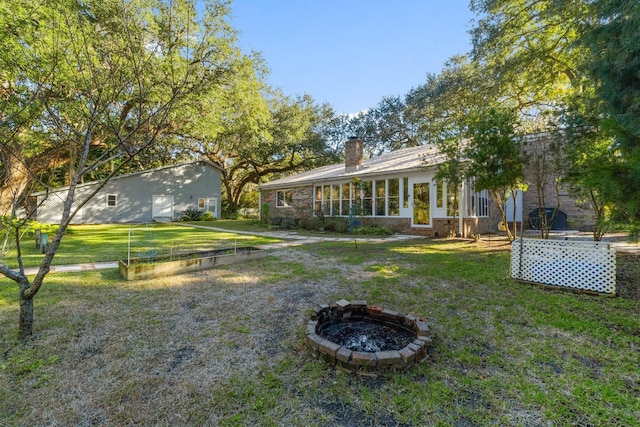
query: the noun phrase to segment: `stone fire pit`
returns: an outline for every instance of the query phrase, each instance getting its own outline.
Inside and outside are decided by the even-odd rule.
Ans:
[[[429,329],[424,319],[371,305],[362,300],[341,300],[329,305],[321,305],[313,312],[307,326],[306,335],[306,342],[313,352],[331,364],[347,370],[367,373],[400,370],[406,369],[425,359],[427,346],[431,341]]]

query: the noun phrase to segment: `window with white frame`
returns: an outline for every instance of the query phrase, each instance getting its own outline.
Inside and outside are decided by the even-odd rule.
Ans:
[[[206,203],[206,199],[204,198],[198,198],[198,210],[204,210],[205,208]]]
[[[436,207],[439,208],[443,208],[445,203],[444,183],[444,179],[438,179],[436,182]]]
[[[460,203],[459,196],[457,192],[456,186],[448,184],[446,187],[446,208],[447,216],[454,217],[458,216],[458,208]]]
[[[488,191],[485,189],[478,191],[474,190],[474,179],[469,179],[466,184],[465,201],[467,216],[476,217],[489,217],[489,208],[488,210],[489,200]]]
[[[351,200],[353,204],[354,208],[354,215],[362,215],[362,196],[363,194],[361,182],[353,182],[352,189],[352,195]]]
[[[321,213],[326,216],[348,216],[353,205],[353,214],[360,216],[399,216],[401,207],[408,205],[408,178],[397,178],[381,179],[373,181],[361,181],[345,182],[337,184],[318,185],[313,188],[313,201],[314,217]]]
[[[388,185],[388,194],[387,198],[388,202],[388,216],[398,216],[400,213],[400,206],[399,202],[400,192],[399,181],[398,177],[393,179],[389,179],[387,183]]]
[[[117,206],[117,195],[115,194],[107,194],[106,197],[106,206],[110,207],[114,207]]]
[[[364,181],[361,183],[362,197],[362,203],[361,216],[371,216],[373,211],[372,212],[373,200],[373,194],[372,181]]]
[[[277,190],[276,193],[276,207],[291,207],[293,204],[293,194],[292,190],[288,189],[286,190]]]
[[[324,215],[326,215],[330,216],[331,214],[331,186],[326,184],[323,188],[322,210],[322,211]]]
[[[316,186],[314,191],[315,195],[314,200],[314,216],[319,216],[323,209],[322,206],[322,197],[323,193],[322,186]]]
[[[408,177],[404,177],[402,178],[403,188],[403,208],[409,208],[409,181]]]
[[[340,215],[347,216],[349,215],[350,203],[350,183],[343,183],[341,186],[341,206]]]
[[[386,189],[385,180],[376,180],[375,183],[375,192],[376,196],[375,199],[375,216],[386,216]]]
[[[339,184],[335,184],[331,186],[331,215],[333,216],[337,216],[341,214],[340,205],[340,186]]]

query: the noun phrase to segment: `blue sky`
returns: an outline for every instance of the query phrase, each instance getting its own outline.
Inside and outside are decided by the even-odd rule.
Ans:
[[[269,83],[290,96],[309,94],[318,102],[326,102],[332,105],[337,113],[352,113],[376,106],[384,96],[404,95],[413,87],[423,83],[427,73],[438,73],[447,59],[453,55],[467,53],[471,46],[469,32],[473,16],[468,8],[468,0],[233,0],[231,24],[240,32],[239,43],[244,51],[260,51],[270,70]]]

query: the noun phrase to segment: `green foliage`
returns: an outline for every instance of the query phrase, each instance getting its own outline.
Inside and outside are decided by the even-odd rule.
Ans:
[[[515,129],[517,119],[513,110],[504,110],[493,109],[477,113],[471,128],[472,139],[465,151],[466,156],[471,160],[468,173],[475,178],[475,185],[477,189],[508,189],[516,187],[522,184],[524,159],[520,149],[520,142]]]
[[[30,230],[36,231],[37,230],[41,232],[42,233],[55,234],[58,230],[60,225],[56,224],[48,224],[42,223],[35,221],[30,221],[28,226]]]
[[[640,77],[636,74],[640,64],[640,6],[636,0],[557,1],[517,0],[472,0],[471,8],[479,17],[472,31],[474,60],[482,66],[484,76],[493,82],[493,98],[520,110],[523,131],[545,132],[559,128],[566,131],[570,146],[569,172],[566,179],[581,196],[592,204],[598,220],[596,238],[603,232],[609,219],[628,225],[640,224],[640,118]],[[575,134],[590,135],[579,142]],[[596,145],[589,148],[589,140]],[[546,116],[545,112],[558,113]],[[587,133],[585,126],[591,126]]]
[[[323,221],[316,217],[304,217],[300,219],[299,223],[299,227],[303,229],[313,231],[318,231],[321,227],[325,227]]]
[[[611,222],[619,212],[624,195],[628,191],[627,182],[620,182],[621,168],[624,161],[622,157],[616,154],[615,143],[615,138],[611,130],[607,131],[600,126],[603,122],[599,110],[599,102],[592,94],[584,93],[563,112],[561,118],[564,125],[562,132],[565,138],[564,153],[564,165],[565,171],[564,182],[568,183],[575,194],[583,200],[591,205],[596,218],[594,233],[594,240],[600,240],[602,236],[609,228]]]
[[[185,210],[181,213],[180,221],[198,221],[202,220],[203,216],[203,212],[199,210],[196,208],[189,208]]]
[[[17,349],[12,352],[9,357],[5,362],[0,364],[0,371],[8,371],[13,373],[19,377],[36,373],[42,368],[54,365],[58,358],[55,355],[44,358],[40,358],[35,350],[29,349]]]
[[[636,0],[622,0],[612,1],[596,0],[591,2],[590,19],[584,21],[584,34],[578,42],[590,52],[583,66],[585,71],[598,83],[595,87],[599,98],[604,101],[603,111],[611,115],[615,120],[621,147],[629,152],[640,146],[640,77],[637,72],[640,67],[640,6]]]
[[[352,235],[363,236],[361,235],[378,236],[388,236],[394,234],[390,230],[385,227],[381,226],[363,226],[357,228],[350,232]]]
[[[581,0],[549,1],[527,0],[471,0],[471,8],[479,17],[471,32],[473,45],[473,58],[478,64],[482,64],[484,79],[491,82],[494,99],[500,99],[501,103],[515,107],[525,114],[537,114],[562,104],[566,96],[575,90],[580,90],[580,83],[577,79],[577,68],[585,51],[575,44],[579,34],[579,23],[586,11],[585,2]]]
[[[615,143],[610,146],[607,165],[616,167],[605,178],[609,186],[618,189],[611,198],[617,201],[617,205],[613,212],[613,220],[640,228],[640,76],[638,72],[640,65],[640,4],[634,0],[605,1],[597,0],[590,3],[590,18],[584,21],[584,34],[579,40],[579,45],[587,49],[588,54],[581,68],[588,78],[592,78],[595,95],[601,102],[597,107],[604,120],[597,124],[615,138]]]
[[[203,221],[215,221],[218,219],[216,218],[215,218],[212,212],[208,211],[205,211],[200,220]]]
[[[467,174],[475,179],[474,185],[477,190],[487,189],[494,199],[500,211],[502,221],[507,224],[504,206],[508,193],[515,194],[519,190],[526,189],[523,179],[523,170],[525,159],[520,148],[520,141],[515,132],[517,118],[514,110],[498,109],[491,109],[487,111],[482,111],[476,115],[470,130],[472,138],[465,151],[466,156],[470,161]],[[515,221],[513,234],[507,226],[507,235],[511,241],[515,239]]]
[[[343,233],[348,230],[348,226],[346,218],[342,218],[338,217],[334,218],[329,217],[325,218],[324,225],[325,230],[339,233]]]
[[[197,131],[206,128],[219,130],[218,121],[237,112],[237,106],[223,103],[211,109],[210,100],[219,100],[247,82],[255,67],[254,61],[240,52],[233,29],[228,25],[229,4],[224,0],[213,0],[200,10],[195,0],[102,1],[48,0],[34,3],[21,0],[6,0],[0,7],[0,93],[1,105],[0,150],[0,216],[17,210],[34,189],[45,189],[64,180],[68,190],[59,226],[64,232],[72,218],[97,191],[81,194],[75,190],[84,179],[100,178],[103,185],[112,177],[143,165],[157,165],[184,158],[192,135],[200,142],[207,139]],[[20,337],[32,334],[33,297],[38,293],[61,242],[62,233],[56,233],[41,264],[41,273],[31,279],[5,268],[5,274],[22,286]]]
[[[240,200],[245,190],[267,178],[275,178],[291,172],[319,167],[337,160],[335,153],[327,146],[325,138],[320,134],[320,129],[334,114],[327,105],[319,105],[308,95],[292,98],[265,87],[256,75],[250,75],[248,83],[233,86],[233,90],[228,99],[222,99],[222,108],[228,105],[233,108],[233,113],[223,116],[216,126],[205,129],[203,137],[193,141],[191,149],[222,167],[222,177],[225,190],[226,207],[223,211],[223,215],[230,216],[235,215],[241,203],[247,206],[257,206],[257,198]]]

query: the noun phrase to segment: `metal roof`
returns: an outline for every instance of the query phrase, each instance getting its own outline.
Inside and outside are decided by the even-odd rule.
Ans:
[[[166,169],[182,167],[189,165],[207,165],[222,172],[222,167],[206,159],[200,159],[191,162],[174,164],[130,173],[111,177],[108,181],[113,181],[138,175],[142,175]],[[35,196],[46,195],[46,193],[67,191],[70,186],[67,186],[31,193],[30,196]],[[95,185],[101,183],[101,180],[92,181],[78,184],[78,188]]]
[[[421,146],[408,148],[386,153],[374,158],[365,160],[356,170],[348,171],[343,163],[326,166],[278,179],[258,186],[259,189],[267,189],[307,185],[319,182],[345,180],[356,178],[363,178],[376,175],[415,171],[434,166],[445,161],[445,155],[438,153],[436,144],[428,144]]]

